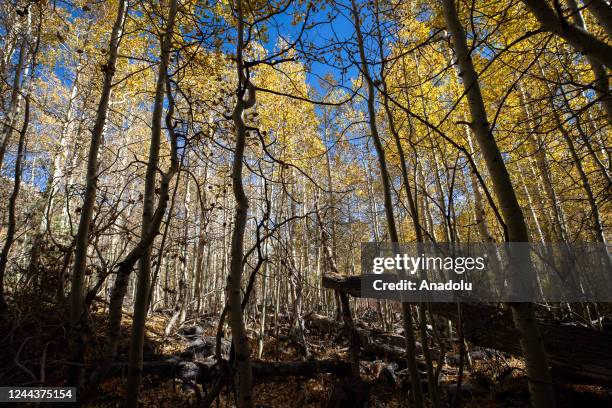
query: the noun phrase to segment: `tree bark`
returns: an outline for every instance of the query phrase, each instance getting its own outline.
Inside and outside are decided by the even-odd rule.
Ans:
[[[4,278],[9,256],[10,249],[14,241],[16,229],[16,206],[21,184],[22,165],[25,154],[25,140],[29,124],[30,114],[30,100],[27,94],[25,100],[24,116],[23,123],[19,136],[17,155],[15,161],[13,190],[9,198],[8,207],[8,223],[4,246],[0,255],[0,316],[7,308],[7,306],[4,294],[5,290],[4,285]]]
[[[168,81],[168,70],[175,19],[177,12],[177,0],[170,0],[167,22],[164,34],[160,40],[160,60],[155,95],[149,156],[146,171],[144,191],[141,236],[150,235],[157,236],[158,230],[152,231],[155,199],[156,175],[158,169],[162,130],[162,118],[164,107],[164,91],[166,87],[168,95],[171,98],[171,90]],[[148,245],[139,260],[139,272],[138,276],[130,342],[128,372],[125,406],[129,408],[137,407],[141,377],[145,324],[148,307],[149,290],[151,278],[151,265],[152,245]],[[169,105],[168,118],[172,118],[174,103],[170,100]],[[172,122],[168,120],[169,127],[168,131],[172,132]]]
[[[549,164],[546,155],[546,147],[543,140],[539,136],[538,130],[528,105],[527,95],[523,87],[519,86],[518,91],[521,104],[528,126],[527,131],[531,133],[527,138],[527,142],[531,149],[531,153],[535,158],[535,164],[538,170],[540,179],[541,179],[549,206],[552,212],[553,218],[551,228],[554,240],[559,243],[567,241],[562,214],[562,210],[555,191]]]
[[[87,165],[86,185],[84,202],[81,208],[81,212],[76,240],[74,262],[71,283],[70,308],[71,350],[71,362],[79,363],[83,361],[84,347],[85,341],[83,337],[84,332],[83,305],[84,279],[87,260],[87,254],[90,229],[95,205],[98,174],[98,154],[106,122],[113,77],[114,77],[119,45],[126,13],[127,0],[119,0],[117,15],[112,30],[109,49],[109,58],[103,67],[104,81],[97,110],[95,123],[92,130]],[[81,373],[78,365],[71,365],[70,370],[70,383],[80,387]]]
[[[384,149],[382,143],[378,130],[376,120],[375,98],[376,98],[374,85],[369,69],[364,47],[364,43],[359,12],[355,0],[351,0],[352,11],[361,62],[360,70],[367,87],[367,103],[371,136],[377,153],[383,188],[385,212],[387,223],[390,242],[397,243],[399,239],[394,216],[391,187]],[[407,334],[406,338],[407,360],[415,406],[418,408],[423,407],[423,394],[416,364],[415,343],[415,339],[412,315],[410,305],[403,303],[402,308],[404,328]]]
[[[459,20],[454,0],[442,0],[443,10],[447,26],[452,37],[453,46],[461,73],[465,92],[467,97],[472,119],[471,126],[481,150],[492,181],[494,191],[500,205],[503,218],[508,230],[509,242],[528,242],[529,238],[525,220],[506,167],[496,142],[491,131],[477,77],[466,40],[465,32]],[[516,303],[511,305],[514,323],[520,334],[520,340],[529,379],[529,387],[532,403],[537,408],[554,407],[554,394],[547,356],[534,316],[533,305],[529,303]],[[516,265],[517,268],[531,268],[528,262],[524,265]]]
[[[28,43],[28,34],[30,30],[30,16],[28,13],[27,27],[25,28],[19,50],[19,56],[13,78],[9,110],[6,116],[4,125],[0,134],[0,171],[2,168],[5,153],[14,129],[17,123],[22,99],[21,91],[22,87],[22,79],[28,75],[29,68],[26,64],[27,49]]]
[[[593,85],[601,104],[610,124],[612,124],[612,96],[610,93],[608,76],[602,63],[587,54],[585,57],[590,66],[595,78]],[[588,33],[586,25],[580,10],[575,0],[566,0],[569,9],[571,13],[571,19],[577,27]],[[607,9],[611,9],[609,5]]]
[[[559,36],[581,53],[598,61],[609,69],[612,69],[612,46],[604,42],[581,28],[568,23],[562,16],[559,16],[546,0],[523,0],[523,2],[539,22],[543,30]]]
[[[238,82],[238,89],[236,102],[232,115],[236,140],[232,170],[232,185],[236,205],[234,217],[234,227],[231,239],[231,251],[230,270],[227,278],[226,295],[226,304],[235,352],[235,358],[236,370],[234,379],[237,395],[238,408],[252,408],[254,404],[252,393],[252,384],[253,378],[250,354],[250,349],[241,304],[241,283],[243,271],[244,238],[249,202],[245,192],[242,178],[243,164],[247,133],[243,115],[244,111],[251,108],[255,103],[255,91],[245,71],[243,56],[244,48],[244,16],[241,0],[235,0],[235,7],[237,14],[237,40],[236,59]]]

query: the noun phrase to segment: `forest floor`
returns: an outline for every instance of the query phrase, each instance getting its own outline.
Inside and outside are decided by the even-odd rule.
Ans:
[[[1,321],[0,334],[0,385],[30,385],[40,383],[50,386],[65,385],[65,368],[66,342],[60,339],[66,336],[60,313],[39,309],[37,313],[17,312],[12,319]],[[522,361],[505,354],[470,350],[480,356],[464,369],[462,381],[461,407],[528,407],[527,382]],[[332,393],[336,378],[331,374],[321,374],[313,378],[292,377],[255,379],[254,394],[256,405],[261,408],[325,407]],[[171,356],[186,356],[195,336],[183,336],[185,328],[199,328],[196,337],[203,339],[215,338],[217,317],[189,320],[168,336],[163,335],[172,313],[157,312],[148,318],[144,360],[150,361]],[[361,375],[367,388],[371,407],[406,407],[406,379],[381,374],[389,364],[384,359],[361,362]],[[147,407],[198,407],[198,397],[192,386],[177,378],[161,378],[155,375],[144,375],[140,402]],[[592,386],[565,385],[557,387],[557,405],[562,408],[577,407],[592,408],[612,406],[612,390]],[[267,334],[261,360],[271,362],[306,360],[303,351],[289,335],[286,324]],[[347,344],[341,333],[320,333],[314,330],[306,330],[305,337],[311,359],[348,359]],[[440,390],[443,407],[451,407],[454,398],[458,369],[456,358],[457,349],[447,353],[447,362],[442,369]],[[122,403],[124,380],[123,375],[114,375],[104,382],[92,407],[118,407]],[[105,326],[105,312],[93,312],[89,354],[102,344]],[[130,314],[124,314],[119,347],[118,361],[126,361],[129,341]],[[234,394],[225,386],[213,407],[234,407]],[[257,349],[256,341],[252,340],[252,351]]]

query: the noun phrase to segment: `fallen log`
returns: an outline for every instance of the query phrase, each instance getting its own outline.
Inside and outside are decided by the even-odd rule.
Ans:
[[[348,294],[354,297],[361,297],[361,276],[346,276],[335,273],[329,273],[325,274],[322,278],[323,287],[330,289],[337,290]]]
[[[314,377],[320,374],[333,374],[341,376],[348,375],[351,369],[349,361],[334,359],[326,359],[324,360],[294,361],[295,362],[270,362],[254,361],[252,365],[255,378],[282,377],[289,376],[310,377]]]
[[[374,341],[383,343],[388,345],[402,348],[406,345],[404,336],[397,334],[368,328],[356,323],[355,329],[359,335],[360,340],[363,344],[370,343]],[[340,333],[342,329],[342,324],[329,317],[314,313],[309,313],[303,317],[307,328],[316,330],[320,333]],[[417,352],[421,352],[421,345],[417,341]]]
[[[143,363],[142,374],[148,374],[170,379],[178,378],[202,384],[209,383],[221,377],[230,363],[226,360],[222,360],[221,365],[214,360],[204,361],[189,361],[175,356],[160,361],[149,361]],[[337,359],[327,359],[323,360],[296,361],[282,362],[252,361],[253,375],[255,379],[292,376],[310,378],[322,374],[333,374],[339,376],[349,375],[351,371],[350,363],[346,361]],[[119,375],[126,370],[127,364],[115,364],[111,374]]]
[[[555,381],[612,386],[612,333],[599,331],[582,326],[566,324],[539,316],[537,321],[554,377]],[[478,346],[495,349],[517,356],[521,355],[518,331],[514,328],[510,311],[494,305],[462,303],[464,332],[467,339]],[[457,304],[435,303],[430,303],[431,311],[451,319],[457,319]]]
[[[369,354],[387,357],[396,360],[405,360],[405,349],[406,343],[403,335],[368,328],[357,323],[355,329],[359,337],[362,350]],[[342,334],[343,325],[331,318],[314,313],[305,315],[304,320],[307,328],[311,329],[323,334]],[[422,350],[421,344],[417,341],[416,346],[416,352],[420,354]]]
[[[355,330],[359,336],[360,348],[360,353],[363,359],[372,360],[383,358],[395,362],[404,368],[406,363],[405,338],[401,335],[368,328],[360,325],[356,325]],[[304,318],[307,327],[320,333],[344,335],[343,325],[328,317],[314,313],[309,313]],[[417,364],[419,368],[425,370],[425,362],[418,359]],[[422,349],[421,344],[416,342],[416,352],[420,354]],[[438,359],[438,355],[435,350],[431,350],[434,359]]]
[[[538,313],[538,324],[549,359],[555,381],[612,386],[612,333],[599,331],[590,328],[561,323]],[[485,304],[463,303],[462,308],[465,338],[477,346],[495,349],[517,356],[522,356],[518,332],[514,327],[510,311],[494,305]],[[323,287],[342,291],[356,297],[361,297],[361,284],[359,276],[344,277],[338,274],[330,274],[322,278]],[[434,313],[456,321],[458,316],[456,303],[430,303],[429,306]]]

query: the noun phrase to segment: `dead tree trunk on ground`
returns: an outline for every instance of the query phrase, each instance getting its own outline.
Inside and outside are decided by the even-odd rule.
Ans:
[[[599,331],[589,328],[565,324],[553,320],[549,313],[542,308],[537,310],[537,322],[545,348],[548,350],[548,357],[556,380],[585,384],[612,385],[612,361],[609,357],[612,353],[612,333]],[[519,356],[523,353],[518,330],[513,327],[512,313],[500,307],[492,305],[463,303],[462,307],[463,319],[463,328],[466,339],[479,346],[498,350]],[[355,297],[361,297],[361,277],[328,274],[323,277],[323,286],[330,289],[338,290]],[[453,303],[430,303],[431,312],[454,320],[458,319],[457,306]],[[384,337],[389,344],[398,344],[394,337]],[[583,345],[589,343],[589,348]]]

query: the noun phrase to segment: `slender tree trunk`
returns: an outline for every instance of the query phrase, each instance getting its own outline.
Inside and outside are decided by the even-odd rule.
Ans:
[[[72,273],[70,303],[71,355],[72,362],[80,364],[83,360],[85,339],[84,338],[83,299],[85,271],[86,267],[90,228],[93,215],[96,196],[98,173],[98,153],[105,127],[110,96],[120,42],[127,4],[127,0],[119,0],[117,15],[112,31],[109,49],[109,58],[103,68],[104,76],[104,81],[96,115],[95,123],[91,133],[91,138],[88,158],[85,196],[81,211],[78,230],[76,238],[74,264]],[[70,383],[80,387],[81,371],[78,365],[71,365],[70,370]]]
[[[141,236],[151,235],[156,236],[158,231],[152,231],[156,191],[156,174],[158,170],[160,148],[162,132],[162,118],[164,107],[164,91],[166,87],[169,97],[171,90],[167,80],[169,63],[175,19],[177,12],[177,0],[170,0],[166,28],[160,42],[160,59],[152,118],[152,128],[148,162],[146,170],[144,191]],[[151,278],[151,271],[152,239],[151,244],[147,246],[139,260],[139,267],[132,325],[128,363],[128,372],[125,407],[130,408],[138,406],[139,389],[142,376],[144,333],[148,304],[149,289]],[[171,118],[174,107],[172,100],[169,104],[168,117]],[[172,123],[168,123],[171,132]]]
[[[166,90],[168,101],[168,111],[166,117],[166,126],[168,130],[170,142],[170,167],[161,177],[158,203],[150,218],[149,228],[142,234],[138,243],[117,265],[116,278],[110,296],[108,325],[102,355],[97,368],[92,374],[87,388],[82,394],[81,402],[86,403],[93,398],[100,384],[110,369],[116,355],[120,331],[123,301],[127,293],[131,274],[135,264],[140,260],[152,245],[158,233],[170,199],[169,191],[171,182],[174,176],[179,170],[178,150],[177,139],[172,122],[174,103],[170,81],[166,79]],[[140,294],[142,305],[144,302],[144,315],[148,307],[148,291]]]
[[[232,170],[232,183],[234,196],[236,203],[234,218],[234,227],[231,239],[231,251],[230,270],[227,278],[226,295],[226,304],[235,352],[235,360],[236,370],[234,379],[238,405],[239,408],[250,408],[254,406],[252,391],[252,371],[250,355],[250,350],[241,303],[241,283],[243,271],[244,239],[249,202],[244,189],[243,180],[243,164],[247,132],[243,117],[244,111],[251,108],[255,103],[255,90],[245,72],[243,56],[244,48],[244,17],[241,0],[236,0],[235,5],[237,13],[237,44],[236,55],[238,82],[238,89],[236,102],[232,115],[236,140]]]
[[[576,126],[579,133],[581,139],[593,161],[597,167],[602,177],[607,181],[608,187],[612,189],[612,178],[609,171],[599,157],[596,152],[593,146],[591,138],[589,135],[587,135],[581,123],[580,117],[576,114]],[[593,129],[592,133],[593,134],[597,131]]]
[[[473,169],[470,169],[470,180],[474,197],[474,213],[476,226],[481,239],[484,242],[491,243],[495,242],[495,240],[489,229],[481,189],[476,175]],[[474,153],[474,149],[471,136],[470,131],[467,127],[464,127],[464,132],[466,136],[471,155]],[[466,116],[463,121],[467,121]]]
[[[79,57],[75,71],[75,76],[71,85],[70,95],[64,119],[59,137],[59,148],[55,154],[51,174],[48,181],[48,186],[45,192],[47,198],[45,201],[46,205],[42,208],[42,212],[50,214],[48,221],[43,217],[40,228],[41,235],[47,228],[47,224],[51,224],[53,217],[53,209],[56,195],[62,190],[68,191],[69,185],[69,179],[66,175],[66,171],[69,167],[69,156],[72,149],[69,138],[73,134],[74,126],[75,102],[80,90],[79,87],[80,76],[82,69],[82,56]]]
[[[424,239],[421,225],[419,221],[419,216],[418,207],[412,193],[403,146],[389,105],[386,80],[384,78],[384,62],[381,66],[381,73],[383,92],[382,99],[390,131],[395,143],[398,154],[406,198],[408,202],[417,243],[423,243]],[[431,358],[427,344],[426,323],[425,314],[426,309],[425,305],[419,304],[420,328],[420,332],[423,352],[427,365],[427,372],[429,388],[433,407],[435,408],[440,406],[440,400]],[[413,335],[407,334],[407,342],[411,343],[407,350],[409,354],[416,354],[416,342]],[[405,303],[402,305],[404,314],[408,313],[410,317],[406,322],[408,324],[412,320],[411,307]],[[384,61],[382,37],[378,26],[379,45],[381,61]],[[416,394],[420,391],[415,391],[415,405],[422,404],[422,397]],[[442,188],[439,183],[439,179],[436,174],[441,199],[443,204]],[[412,383],[413,388],[417,389],[416,384]],[[378,19],[378,8],[376,18]]]
[[[367,85],[367,103],[371,136],[377,153],[383,188],[385,212],[390,240],[393,244],[399,242],[399,238],[397,230],[394,216],[391,187],[384,149],[379,135],[376,121],[375,98],[376,98],[374,85],[370,73],[365,53],[363,35],[361,29],[359,10],[356,4],[355,0],[351,0],[352,10],[359,51],[361,62],[361,72]],[[413,321],[410,305],[406,303],[402,303],[403,320],[406,337],[407,364],[409,371],[414,401],[417,407],[423,407],[423,396],[420,379],[416,363],[416,344],[414,332]]]
[[[602,63],[587,54],[586,59],[591,67],[595,79],[593,84],[597,95],[610,124],[612,124],[612,96],[610,93],[608,76]],[[571,18],[576,27],[588,32],[581,12],[575,0],[565,0],[571,13]],[[609,4],[607,9],[610,9]]]
[[[264,345],[265,332],[267,307],[268,299],[268,290],[269,286],[268,281],[268,277],[269,263],[265,262],[264,269],[262,279],[262,307],[260,321],[260,325],[258,334],[257,345],[257,354],[258,358],[261,358],[263,353]],[[264,245],[264,248],[267,248],[267,241]],[[265,250],[266,255],[268,250]]]
[[[207,203],[206,192],[203,192],[204,197],[202,197],[198,189],[199,200],[197,201],[203,203],[199,208],[196,226],[197,238],[197,243],[195,251],[194,278],[193,296],[196,302],[196,312],[200,313],[202,306],[202,294],[204,264],[209,262],[210,254],[205,255],[204,251],[207,244],[208,220],[204,207]],[[204,185],[208,179],[208,166],[205,164],[204,173]]]
[[[174,208],[176,201],[176,197],[178,190],[178,185],[180,181],[180,175],[177,175],[176,182],[174,186],[172,196],[170,200],[170,206],[166,215],[164,229],[160,243],[160,249],[157,258],[157,264],[152,278],[150,291],[149,292],[148,304],[151,306],[153,294],[160,270],[162,269],[162,264],[167,265],[165,256],[164,255],[164,248],[166,248],[166,242],[168,238],[170,227],[170,221],[174,213]],[[164,306],[168,306],[165,300],[168,291],[164,291]],[[169,286],[166,277],[165,287]],[[163,268],[165,272],[167,278],[167,268]]]
[[[22,166],[25,154],[25,140],[29,124],[30,112],[30,103],[29,96],[25,96],[25,101],[24,116],[22,128],[19,135],[18,149],[15,161],[13,190],[9,198],[8,207],[8,223],[4,246],[0,255],[0,316],[7,309],[7,305],[4,295],[5,291],[4,284],[4,278],[9,256],[9,253],[14,240],[16,229],[16,206],[21,184],[21,180]]]
[[[524,172],[520,164],[517,161],[516,166],[522,183],[525,196],[527,203],[527,207],[532,217],[535,228],[540,238],[540,243],[545,244],[549,240],[547,235],[543,231],[531,197],[531,194],[525,180],[528,180],[528,176]]]
[[[604,229],[599,209],[591,186],[573,141],[568,132],[563,125],[555,109],[553,107],[556,122],[571,155],[573,163],[577,170],[585,193],[589,204],[592,223],[593,223],[593,234],[596,241],[602,243],[606,243],[606,239],[604,233]]]
[[[20,46],[19,57],[14,74],[9,109],[0,136],[0,171],[2,168],[4,156],[12,134],[18,120],[21,102],[22,77],[27,77],[29,68],[26,64],[26,60],[28,43],[28,34],[30,30],[30,13],[28,13],[27,25],[22,35],[23,37]]]
[[[467,97],[472,119],[471,125],[486,163],[508,232],[510,242],[528,242],[529,238],[526,224],[504,161],[491,131],[479,85],[467,43],[464,30],[459,20],[454,0],[443,0],[442,5],[447,27],[451,33],[453,46],[461,73],[464,87]],[[534,316],[533,305],[529,303],[516,303],[511,305],[514,323],[520,334],[520,342],[525,360],[532,403],[537,408],[554,407],[554,394],[547,356]]]
[[[535,157],[535,161],[544,189],[549,206],[552,211],[553,220],[552,225],[552,231],[556,242],[566,242],[566,236],[561,209],[553,184],[552,176],[546,155],[545,142],[538,137],[538,133],[528,106],[527,96],[522,86],[519,86],[519,95],[524,114],[529,127],[528,143],[531,147],[531,154]]]

